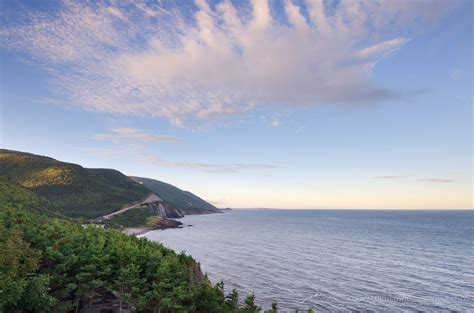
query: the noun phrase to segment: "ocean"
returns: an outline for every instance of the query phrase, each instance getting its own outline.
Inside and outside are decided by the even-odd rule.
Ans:
[[[365,311],[381,311],[398,312],[413,311],[446,312],[451,311],[474,312],[474,211],[384,211],[362,210],[234,210],[219,214],[187,216],[181,220],[186,226],[181,229],[171,229],[151,232],[145,235],[149,239],[162,243],[178,252],[184,251],[195,258],[214,283],[223,280],[227,292],[235,287],[242,296],[251,292],[255,293],[259,305],[269,309],[272,302],[277,302],[281,311],[312,308],[321,311],[342,312]]]

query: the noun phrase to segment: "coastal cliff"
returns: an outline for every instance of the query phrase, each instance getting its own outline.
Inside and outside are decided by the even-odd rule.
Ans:
[[[165,218],[180,218],[184,217],[184,214],[177,208],[169,203],[168,203],[164,201],[156,201],[147,204],[143,206],[142,207],[143,210],[150,212]]]

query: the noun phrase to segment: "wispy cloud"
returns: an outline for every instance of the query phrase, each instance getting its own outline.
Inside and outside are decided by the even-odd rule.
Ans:
[[[187,161],[175,161],[162,158],[148,151],[144,145],[136,144],[129,144],[125,145],[117,145],[117,147],[111,148],[79,148],[77,149],[94,155],[111,157],[112,156],[126,156],[135,158],[145,163],[162,167],[171,168],[191,169],[214,173],[236,173],[248,170],[269,170],[278,168],[277,165],[270,163],[211,163]]]
[[[391,175],[389,176],[378,176],[372,177],[375,179],[395,179],[400,178],[403,176]]]
[[[454,180],[441,178],[426,178],[424,179],[420,179],[417,181],[424,182],[441,183],[449,183],[454,182]]]
[[[161,159],[156,156],[151,154],[144,155],[144,160],[148,163],[170,168],[178,168],[195,169],[202,170],[207,172],[220,173],[236,173],[245,170],[259,170],[274,169],[278,167],[272,164],[256,163],[209,163],[178,161],[172,161]]]
[[[282,126],[281,125],[281,121],[277,118],[273,118],[271,122],[271,126],[276,127]]]
[[[454,182],[454,180],[442,178],[420,178],[422,179],[418,179],[415,181],[422,182],[441,183],[449,183]],[[389,175],[385,176],[374,176],[373,179],[380,179],[384,180],[387,179],[387,180],[403,178],[405,176],[395,175]]]
[[[102,141],[111,141],[116,142],[126,140],[130,140],[148,142],[158,142],[179,143],[182,141],[173,136],[163,135],[150,133],[140,129],[132,128],[119,128],[115,129],[111,129],[109,134],[97,134],[93,137],[97,140]]]
[[[105,1],[64,1],[59,11],[54,10],[37,12],[3,12],[0,35],[4,47],[25,53],[36,64],[47,70],[57,91],[65,95],[75,105],[87,110],[166,117],[179,124],[189,117],[205,118],[248,111],[259,105],[314,105],[324,103],[355,103],[381,101],[399,97],[403,93],[378,86],[369,76],[377,61],[401,48],[408,40],[402,33],[431,22],[454,7],[453,1],[343,1],[339,2],[307,1],[301,7],[290,0],[270,6],[266,0],[252,0],[250,7],[236,6],[229,0],[225,0],[211,6],[204,0],[196,0],[195,5],[179,3],[180,8],[142,1]],[[271,12],[282,12],[283,20]]]
[[[396,38],[394,39],[385,41],[378,43],[374,45],[360,50],[355,53],[356,56],[362,58],[377,58],[384,57],[388,56],[393,53],[399,49],[404,45],[405,45],[408,40],[405,38]]]

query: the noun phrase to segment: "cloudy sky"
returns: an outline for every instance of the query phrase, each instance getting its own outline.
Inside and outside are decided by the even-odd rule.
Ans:
[[[178,1],[5,1],[0,4],[1,118],[0,147],[46,155],[85,166],[115,168],[127,174],[159,179],[191,191],[221,207],[334,208],[472,208],[472,73],[472,1],[371,0],[331,1],[310,0]]]

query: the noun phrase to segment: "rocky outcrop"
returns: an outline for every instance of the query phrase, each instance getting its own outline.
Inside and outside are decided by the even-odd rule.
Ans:
[[[135,177],[129,177],[148,188],[156,194],[162,199],[180,210],[184,215],[200,214],[219,213],[218,209],[213,205],[188,191],[182,190],[174,186],[164,182],[147,178]]]
[[[134,235],[139,236],[151,231],[156,230],[161,230],[171,228],[178,228],[180,227],[184,224],[180,222],[175,220],[164,218],[160,218],[155,220],[154,220],[152,224],[150,225],[138,227],[131,227],[125,228],[124,227],[123,232],[129,235]]]
[[[155,230],[171,228],[176,228],[182,226],[183,224],[182,222],[174,220],[163,218],[162,218],[153,222],[153,226],[151,228]]]
[[[142,208],[147,211],[155,214],[165,218],[180,218],[184,217],[184,214],[178,209],[172,205],[167,202],[160,200],[161,201],[156,201],[145,204]]]

